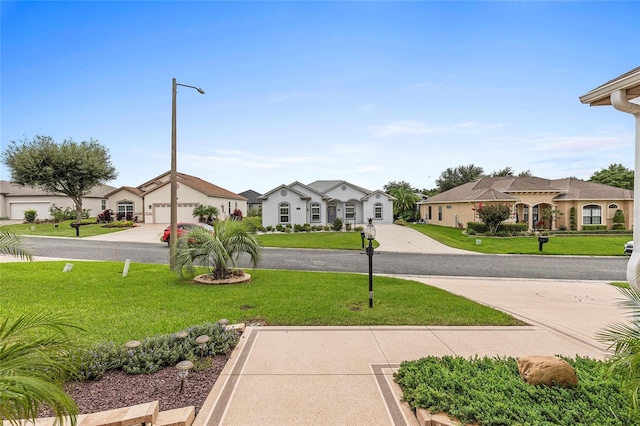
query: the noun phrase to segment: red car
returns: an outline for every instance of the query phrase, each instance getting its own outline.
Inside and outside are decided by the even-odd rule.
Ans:
[[[205,223],[177,223],[177,232],[178,238],[193,229],[197,227],[201,227],[213,233],[215,228]],[[170,225],[165,229],[160,241],[170,244],[170,230],[171,232]]]

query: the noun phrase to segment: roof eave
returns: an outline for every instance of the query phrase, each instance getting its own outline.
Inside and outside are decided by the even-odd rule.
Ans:
[[[627,101],[639,97],[640,97],[640,67],[636,71],[605,84],[594,89],[584,95],[579,97],[581,103],[592,106],[611,105],[610,94],[618,90],[625,90]]]

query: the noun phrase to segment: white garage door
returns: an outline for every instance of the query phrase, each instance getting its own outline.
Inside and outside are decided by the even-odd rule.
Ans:
[[[37,210],[37,219],[50,219],[50,213],[49,211],[50,207],[50,202],[10,202],[10,219],[15,219],[20,220],[24,219],[24,211],[29,210]]]
[[[156,204],[154,207],[154,223],[164,223],[169,224],[171,220],[171,209],[169,204]],[[193,218],[193,209],[199,205],[197,204],[178,204],[177,211],[177,222],[193,222],[197,220]]]

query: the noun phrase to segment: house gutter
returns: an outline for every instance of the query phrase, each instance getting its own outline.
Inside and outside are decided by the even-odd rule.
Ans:
[[[633,115],[636,121],[635,132],[635,139],[634,194],[634,213],[633,232],[634,250],[630,259],[627,265],[627,278],[632,288],[640,291],[640,193],[640,173],[637,172],[640,170],[640,105],[628,101],[626,95],[626,89],[620,89],[611,93],[610,97],[611,103],[617,110]]]

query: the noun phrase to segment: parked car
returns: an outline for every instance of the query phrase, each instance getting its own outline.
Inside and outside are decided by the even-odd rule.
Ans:
[[[178,238],[193,229],[197,227],[201,227],[213,233],[215,228],[205,223],[177,223],[177,232]],[[169,226],[165,229],[160,241],[170,244],[170,236],[171,230]]]
[[[625,243],[624,248],[624,254],[629,255],[631,255],[633,251],[633,241],[628,241],[630,242]]]

